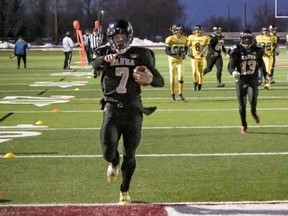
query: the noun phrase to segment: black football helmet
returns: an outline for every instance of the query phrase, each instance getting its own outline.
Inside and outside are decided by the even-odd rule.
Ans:
[[[251,31],[247,30],[243,31],[245,32],[240,33],[240,43],[245,49],[249,49],[252,45],[254,41],[254,37]]]
[[[277,31],[277,27],[274,25],[270,25],[268,29],[270,30],[268,31]]]
[[[218,35],[221,35],[222,31],[222,28],[220,26],[217,26],[213,27],[213,31],[216,35],[220,36]]]
[[[117,21],[110,23],[107,30],[107,34],[108,40],[111,45],[118,53],[122,53],[126,52],[127,49],[132,41],[133,41],[134,33],[132,25],[127,21],[123,20],[117,20]],[[127,35],[127,39],[124,41],[118,42],[114,41],[113,36],[117,34],[125,34]]]
[[[277,27],[274,25],[270,25],[268,28],[269,32],[273,33],[274,34],[278,33],[277,32]]]

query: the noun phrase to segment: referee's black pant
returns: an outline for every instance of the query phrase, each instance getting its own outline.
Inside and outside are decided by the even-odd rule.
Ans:
[[[70,51],[68,52],[64,52],[65,57],[64,61],[64,65],[63,69],[70,69],[70,65],[72,58],[72,52]]]

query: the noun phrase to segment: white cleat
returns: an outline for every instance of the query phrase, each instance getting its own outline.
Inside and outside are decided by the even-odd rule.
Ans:
[[[112,183],[116,181],[117,177],[119,174],[119,167],[120,167],[119,165],[115,166],[114,166],[110,163],[107,170],[107,178],[108,182]]]

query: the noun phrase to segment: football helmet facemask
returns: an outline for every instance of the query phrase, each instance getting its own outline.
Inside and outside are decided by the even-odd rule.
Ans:
[[[261,33],[264,35],[268,34],[268,31],[266,27],[264,27],[261,29]]]
[[[277,29],[278,28],[274,25],[270,25],[268,29],[271,31],[274,31],[272,30],[276,31]]]
[[[197,26],[194,26],[193,30],[193,34],[196,34],[197,36],[201,36],[203,32],[203,28],[199,25],[195,25]]]
[[[254,37],[251,31],[247,30],[241,33],[240,34],[240,43],[245,49],[249,49],[252,45],[254,40]]]
[[[183,33],[183,27],[180,25],[173,25],[170,29],[172,33],[178,37],[180,37]]]
[[[222,30],[223,29],[219,26],[215,26],[217,27],[213,27],[213,31],[215,34],[219,36],[220,34],[221,36]]]
[[[118,53],[122,54],[126,52],[129,48],[129,46],[133,40],[134,34],[133,28],[131,24],[127,21],[123,20],[119,20],[109,24],[107,31],[107,34],[108,40],[111,45],[116,51]],[[117,34],[124,34],[128,37],[123,37],[119,39],[119,36],[117,41],[116,39],[115,41],[114,36]]]
[[[274,25],[270,25],[268,28],[269,32],[276,34],[277,31],[277,27]]]

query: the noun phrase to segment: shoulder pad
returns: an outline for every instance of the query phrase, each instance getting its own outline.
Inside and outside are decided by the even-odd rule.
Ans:
[[[227,53],[230,55],[236,51],[238,47],[238,45],[234,45],[229,48]]]

